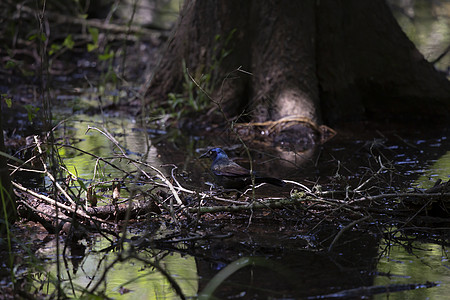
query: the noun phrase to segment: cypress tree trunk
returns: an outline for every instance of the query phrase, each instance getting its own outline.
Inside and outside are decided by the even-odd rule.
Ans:
[[[260,122],[290,117],[305,118],[316,124],[326,123],[332,125],[338,122],[364,119],[407,118],[446,119],[450,114],[450,84],[443,74],[438,73],[424,58],[402,31],[383,0],[315,0],[293,1],[271,0],[253,1],[187,0],[176,28],[147,92],[148,98],[161,104],[166,100],[168,93],[183,90],[183,61],[194,77],[200,74],[210,74],[213,81],[218,82],[210,92],[229,117],[240,116],[243,120]],[[239,71],[229,74],[236,69],[249,71],[252,75]],[[230,52],[224,59],[221,54]]]

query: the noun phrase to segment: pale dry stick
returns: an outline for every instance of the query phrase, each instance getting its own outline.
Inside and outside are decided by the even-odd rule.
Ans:
[[[98,169],[100,165],[99,163],[101,160],[97,158],[95,163],[93,175],[92,179],[94,180],[96,178],[97,174],[97,172],[101,172],[99,171],[98,170]]]
[[[207,198],[208,198],[223,202],[227,202],[228,203],[241,205],[248,204],[248,202],[237,201],[208,194],[209,193],[199,192],[198,192],[191,190],[185,188],[180,185],[181,186],[175,187],[178,191],[179,192],[184,192],[190,194],[196,194],[200,196],[202,201],[203,200]],[[157,183],[155,181],[155,185],[161,186],[163,187],[167,187],[166,185]]]
[[[91,127],[93,126],[88,125],[88,127],[85,133],[86,134],[88,133],[90,129],[96,130],[105,136],[116,145],[117,148],[125,155],[125,154],[118,141],[108,132],[106,128],[103,128],[104,131],[101,130],[96,127]]]
[[[26,188],[19,184],[14,182],[12,182],[13,186],[20,190],[29,194],[33,196],[50,204],[66,210],[76,214],[80,216],[81,217],[95,221],[101,222],[107,224],[111,224],[111,223],[101,219],[97,218],[96,217],[87,215],[84,211],[74,209],[71,207],[63,204],[51,198],[44,195],[39,194],[31,190]]]
[[[55,185],[57,188],[72,205],[77,205],[75,202],[61,186],[56,180],[53,175],[49,172],[45,163],[42,159],[42,156],[41,159],[45,174]],[[37,135],[35,135],[34,138],[34,140],[36,144],[36,146],[41,156],[43,155],[43,152],[41,146],[40,147],[41,144],[39,140]]]
[[[178,186],[173,188],[175,189],[179,192],[184,192],[190,194],[194,194],[198,193],[192,190],[187,189],[181,186]],[[166,187],[168,186],[164,183],[153,182],[155,183],[154,184],[162,187]]]
[[[251,188],[247,188],[242,194],[243,195],[245,195],[247,192],[252,191],[252,192],[258,188],[262,186],[266,185],[266,183],[261,183],[257,185],[252,185],[252,187]]]
[[[20,166],[16,166],[11,164],[7,164],[10,168],[14,169],[11,173],[12,176],[15,172],[19,172],[19,171],[31,173],[45,174],[45,171],[40,170],[30,169],[23,168]]]
[[[39,156],[41,156],[41,155],[42,154],[36,155],[30,158],[24,162],[12,156],[8,158],[12,158],[16,161],[22,164],[18,166],[10,165],[14,169],[10,174],[11,177],[15,172],[19,171],[23,171],[41,173],[45,173],[45,171],[36,170],[28,169],[24,169],[21,167],[26,165],[35,159]]]
[[[202,200],[206,198],[211,198],[218,201],[230,203],[239,205],[248,204],[248,202],[237,201],[207,194],[208,193],[198,192],[184,188],[176,179],[172,173],[172,177],[177,186],[176,188],[179,192],[183,192],[191,194],[196,194],[200,195]],[[316,194],[312,193],[310,189],[302,184],[294,181],[288,180],[283,180],[287,183],[290,183],[299,186],[306,191],[309,196],[316,198],[317,199],[306,199],[309,201],[313,201],[323,203],[329,205],[335,205],[342,202],[334,199],[327,199],[318,197]],[[249,188],[242,193],[244,196],[248,192],[253,190]],[[253,188],[256,189],[266,184],[262,183]],[[276,200],[281,200],[284,198],[269,198]],[[291,205],[295,201],[291,201]],[[262,200],[267,200],[266,198]],[[166,185],[161,185],[164,186]]]
[[[388,169],[389,168],[385,167],[381,160],[381,158],[382,157],[378,156],[378,160],[377,160],[380,166],[379,170],[373,175],[371,176],[365,181],[361,184],[355,189],[354,188],[353,192],[360,193],[360,189],[370,182],[371,181],[378,175],[383,171]]]
[[[157,173],[156,176],[159,179],[165,184],[164,186],[169,188],[173,195],[177,203],[181,208],[185,208],[185,207],[180,198],[175,188],[172,184],[165,176],[160,170],[146,163],[137,161],[125,155],[123,158],[130,160],[133,164],[134,165],[138,164],[142,164],[142,165],[152,169],[153,170]],[[151,176],[146,173],[142,170],[142,172],[148,177],[146,178],[151,178]],[[139,170],[141,170],[140,167]]]
[[[308,199],[308,201],[317,202],[323,202],[329,205],[335,205],[338,203],[347,203],[347,202],[343,200],[339,200],[321,197],[321,195],[325,195],[329,193],[327,192],[314,192],[310,189],[304,185],[298,182],[290,180],[284,180],[284,182],[293,184],[294,185],[301,187],[304,191],[306,195],[311,197],[313,197]]]
[[[138,162],[126,156],[124,157],[135,163],[139,163],[154,170],[157,174],[156,176],[166,184],[166,187],[170,187],[169,188],[173,195],[176,200],[177,204],[181,206],[180,207],[184,208],[185,207],[180,198],[175,188],[159,169],[155,168],[155,167],[143,162]],[[148,175],[147,174],[148,178],[152,178]]]
[[[101,161],[115,169],[126,174],[127,176],[131,176],[131,174],[125,170],[124,170],[120,168],[114,164],[108,161],[109,157],[101,157],[93,154],[81,149],[71,145],[63,144],[59,144],[59,146],[73,149],[82,153],[93,157],[97,160]],[[117,157],[113,157],[111,158],[115,158]]]
[[[200,196],[202,200],[209,197],[215,200],[239,205],[247,205],[250,203],[246,202],[238,201],[209,195],[206,193],[193,191],[185,188],[179,183],[174,174],[174,170],[178,169],[176,165],[171,164],[169,165],[173,167],[171,173],[172,178],[176,184],[176,189],[180,192],[185,192],[191,194],[196,194]],[[307,187],[297,182],[288,180],[284,180],[286,183],[290,183],[302,187],[306,191],[312,196],[316,197],[316,195],[312,194],[311,190]],[[268,200],[275,200],[279,201],[285,198],[271,198],[269,199],[261,199],[264,201],[258,201],[261,203],[267,203]],[[256,189],[266,184],[267,183],[261,183],[253,188]],[[250,188],[241,193],[244,195],[248,192],[253,190]],[[332,203],[327,203],[330,204]]]
[[[78,175],[74,174],[64,166],[60,166],[60,168],[62,168],[68,175],[68,177],[69,175],[71,179],[76,180],[78,179]],[[75,167],[75,171],[77,172],[77,170]]]
[[[46,171],[46,176],[48,176],[51,181],[55,184],[58,189],[64,196],[72,205],[78,205],[75,202],[61,186],[56,180],[51,173],[47,172]]]
[[[172,166],[171,172],[171,176],[172,180],[176,183],[177,187],[178,188],[183,189],[183,188],[176,178],[174,172],[174,171],[178,169],[178,167],[174,164],[165,164],[167,165],[162,165],[162,167],[167,166]]]
[[[366,196],[351,200],[347,203],[352,204],[356,202],[371,201],[387,198],[399,198],[414,197],[423,198],[446,197],[450,197],[450,193],[393,193],[389,194],[384,194],[372,196]]]
[[[139,167],[136,163],[139,163],[135,160],[131,159],[127,156],[125,151],[122,148],[116,139],[104,128],[104,131],[101,130],[95,127],[89,126],[88,124],[88,130],[87,128],[86,133],[91,129],[96,130],[102,134],[112,142],[113,142],[120,151],[122,153],[123,157],[131,161],[135,167],[147,177],[147,178],[151,178],[151,176],[145,172],[145,171],[140,168]]]
[[[198,192],[186,189],[187,188],[182,187],[178,180],[177,180],[175,175],[174,172],[178,167],[176,165],[172,164],[169,165],[172,166],[171,175],[172,178],[175,183],[176,183],[178,191],[181,191],[200,196],[200,207],[202,204],[204,199],[208,197],[209,196],[205,193]]]
[[[177,181],[172,172],[172,178],[177,185],[177,187],[176,187],[179,191],[184,192],[191,194],[195,194],[200,195],[202,200],[209,197],[215,200],[226,202],[234,204],[248,204],[248,202],[237,201],[210,195],[206,193],[189,190],[181,186],[181,184]],[[258,185],[253,188],[256,189],[264,185],[266,183],[262,183]],[[241,194],[244,195],[253,189],[250,188],[245,191]],[[176,168],[175,164],[173,166]]]
[[[240,66],[235,70],[241,72],[248,75],[253,76],[253,73],[246,71],[242,69],[242,65]]]
[[[220,197],[203,192],[199,192],[187,189],[182,186],[181,185],[175,178],[173,178],[176,183],[177,183],[177,187],[174,188],[178,190],[178,192],[184,192],[190,194],[195,194],[200,196],[202,201],[203,200],[207,198],[210,198],[218,201],[225,202],[233,204],[242,205],[246,205],[249,203],[247,202],[237,201],[225,198]],[[164,184],[162,184],[155,182],[155,186],[156,185],[164,187],[168,187]]]
[[[238,201],[220,197],[216,196],[209,195],[208,193],[198,192],[187,189],[183,187],[174,179],[177,184],[176,188],[179,192],[183,192],[191,194],[196,194],[200,195],[201,199],[210,198],[219,201],[229,203],[235,205],[243,205],[248,206],[249,202]],[[316,199],[309,199],[293,200],[295,201],[290,200],[284,201],[283,205],[297,204],[295,203],[307,200],[305,201],[315,202],[327,205],[335,205],[345,203],[342,201],[338,201],[335,199],[330,199],[320,198],[316,195],[311,192],[309,192],[306,194],[313,197]],[[266,207],[270,208],[269,200],[283,201],[284,198],[271,198],[267,199],[263,199],[258,202]],[[305,186],[301,184],[294,181],[286,181],[284,182],[292,183],[300,186],[308,191],[310,190]],[[265,185],[265,183],[255,186],[255,189]],[[252,189],[248,189],[242,194],[244,195]],[[160,185],[166,187],[166,186],[162,184]],[[260,207],[254,207],[257,209]]]
[[[170,182],[164,175],[160,170],[146,163],[137,161],[128,157],[125,152],[116,140],[105,130],[105,132],[95,127],[88,126],[88,131],[87,129],[86,133],[91,129],[97,130],[98,131],[104,135],[113,142],[122,153],[123,157],[133,163],[134,166],[148,178],[152,177],[141,168],[137,164],[141,164],[154,170],[157,174],[156,176],[166,184],[172,192],[177,203],[180,207],[184,208],[184,205],[181,200],[173,185]]]
[[[283,180],[284,182],[292,184],[300,187],[305,191],[309,193],[313,193],[312,192],[309,188],[302,184],[295,181],[289,180]]]

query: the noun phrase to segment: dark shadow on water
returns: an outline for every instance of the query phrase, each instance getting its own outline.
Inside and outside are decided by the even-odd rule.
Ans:
[[[263,229],[258,230],[254,228],[235,233],[232,239],[216,242],[212,242],[201,248],[201,257],[196,258],[200,279],[200,290],[202,290],[216,274],[233,260],[243,257],[262,257],[279,267],[285,269],[284,273],[269,267],[250,266],[238,271],[230,276],[215,292],[214,296],[224,299],[241,296],[245,299],[252,299],[264,297],[285,298],[295,298],[329,294],[340,290],[372,285],[377,261],[379,241],[376,236],[362,232],[356,231],[345,234],[340,242],[332,252],[327,251],[327,245],[331,242],[330,238],[336,234],[336,229],[330,228],[323,228],[315,234],[301,236],[300,231],[296,231],[297,236],[292,236],[292,230],[270,231]],[[252,227],[267,227],[267,225],[252,224]]]

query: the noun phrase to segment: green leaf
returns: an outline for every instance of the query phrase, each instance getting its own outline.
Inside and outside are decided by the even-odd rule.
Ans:
[[[87,48],[88,52],[90,52],[98,48],[98,46],[94,44],[88,43]]]
[[[50,46],[49,55],[53,55],[54,53],[58,51],[62,48],[61,45],[57,44],[53,44]]]
[[[77,181],[81,188],[85,191],[87,191],[87,188],[83,181],[81,179],[77,178]]]
[[[12,104],[12,100],[10,96],[9,98],[7,94],[0,94],[0,98],[4,100],[8,107],[9,108],[11,108]]]
[[[33,119],[37,116],[36,115],[40,108],[29,104],[24,105],[24,107],[27,111],[29,123],[33,123]]]
[[[110,59],[113,58],[114,54],[112,50],[110,50],[108,54],[106,50],[105,51],[104,53],[99,55],[98,57],[101,61],[105,61]]]
[[[6,103],[8,108],[11,108],[12,104],[12,99],[9,97],[4,97],[5,103]]]
[[[34,35],[30,35],[28,38],[29,41],[33,41],[32,40],[36,39],[37,35],[38,34],[33,34]]]
[[[99,39],[98,41],[99,32],[97,28],[89,27],[88,30],[91,36],[93,43],[98,46],[98,45]]]
[[[14,68],[17,64],[16,62],[12,60],[8,60],[6,63],[5,67],[8,69],[10,68]]]
[[[68,49],[72,49],[75,43],[72,38],[72,36],[70,33],[65,39],[63,43],[63,46],[67,47]]]
[[[46,37],[44,33],[40,33],[38,34],[34,34],[29,36],[28,39],[30,41],[37,39],[39,39],[41,41],[45,41],[46,39]]]

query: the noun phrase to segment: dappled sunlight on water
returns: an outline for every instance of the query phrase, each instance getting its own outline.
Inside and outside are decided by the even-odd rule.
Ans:
[[[384,295],[378,296],[374,299],[415,299],[442,299],[441,296],[450,294],[450,255],[449,250],[442,246],[434,244],[417,242],[412,244],[408,249],[399,245],[389,245],[389,241],[382,240],[380,244],[380,258],[376,270],[378,275],[375,277],[374,284],[379,286],[409,284],[425,284],[428,282],[437,282],[439,286],[427,289],[425,288],[415,290],[414,293],[407,291],[392,293],[388,296]]]
[[[326,295],[342,299],[350,298],[335,293],[356,290],[362,293],[361,299],[441,299],[450,293],[450,273],[449,252],[444,246],[448,241],[448,223],[444,217],[439,226],[425,224],[423,228],[431,230],[419,234],[409,221],[402,223],[412,232],[410,236],[394,234],[401,231],[393,214],[381,221],[370,217],[365,225],[357,222],[350,228],[345,228],[365,214],[365,203],[354,212],[343,202],[339,208],[327,208],[331,214],[324,219],[310,206],[288,207],[281,209],[266,208],[261,214],[251,209],[247,212],[208,214],[201,220],[182,220],[187,227],[177,224],[185,237],[192,231],[201,231],[207,238],[196,241],[171,242],[139,247],[137,241],[172,234],[172,224],[153,212],[135,221],[128,227],[123,249],[116,249],[117,239],[93,235],[65,248],[68,238],[61,236],[57,248],[56,235],[30,232],[24,225],[23,237],[36,248],[36,256],[45,260],[40,266],[29,266],[35,289],[47,294],[54,293],[58,275],[66,295],[81,298],[94,289],[95,294],[116,299],[175,299],[179,296],[163,272],[168,274],[188,298],[209,290],[219,299],[303,298],[319,299]],[[117,90],[106,87],[74,87],[64,78],[59,78],[55,85],[66,83],[56,94],[55,118],[62,121],[54,132],[59,154],[77,189],[82,185],[97,184],[102,194],[98,206],[112,203],[111,182],[122,179],[121,201],[134,200],[133,186],[146,187],[150,177],[140,176],[143,171],[153,174],[149,167],[139,171],[134,161],[141,161],[159,170],[174,183],[178,182],[195,195],[211,189],[210,161],[198,159],[209,147],[222,147],[233,160],[246,167],[250,165],[245,147],[223,131],[209,132],[194,137],[172,126],[145,122],[126,113],[102,111],[103,107],[114,106],[122,99],[134,97],[137,87]],[[450,151],[449,128],[432,129],[398,128],[391,124],[355,124],[340,130],[332,140],[305,151],[290,151],[269,145],[264,148],[248,143],[253,168],[263,174],[294,181],[322,191],[347,191],[360,187],[370,195],[416,191],[420,193],[434,185],[438,179],[448,182],[450,171]],[[423,49],[438,48],[428,58],[435,58],[442,46],[448,47],[448,20],[439,15],[437,24],[441,46],[431,45],[425,29],[404,29],[409,34],[424,42]],[[264,186],[261,193],[282,198],[294,194],[294,187],[289,185],[283,189]],[[411,290],[369,294],[365,288],[380,286],[387,289],[404,284],[418,285]],[[385,200],[379,208],[379,216],[402,209],[401,203]],[[437,286],[430,288],[419,288],[428,282],[436,282]],[[28,259],[31,254],[20,257],[25,250],[21,249],[16,259]],[[245,195],[238,200],[250,202],[255,199]],[[156,233],[149,229],[155,224],[162,225]],[[439,66],[449,62],[448,53]],[[228,203],[219,203],[223,206],[232,206]],[[194,196],[185,202],[196,200]],[[50,187],[48,177],[45,182]]]
[[[436,160],[430,161],[428,166],[421,176],[417,179],[416,183],[417,187],[422,188],[431,188],[437,180],[447,181],[450,180],[450,151]]]
[[[123,156],[121,150],[106,136],[99,131],[110,133],[113,138],[117,141],[119,146],[125,150],[126,155],[133,159],[139,160],[143,160],[153,165],[160,165],[162,164],[156,152],[156,148],[152,146],[147,134],[132,129],[137,126],[128,117],[108,119],[106,128],[103,125],[103,117],[97,116],[76,115],[76,116],[66,121],[56,133],[63,140],[68,139],[71,145],[88,153],[82,153],[74,149],[66,147],[60,147],[59,154],[63,157],[68,170],[77,175],[86,179],[94,179],[93,175],[112,177],[122,175],[122,172],[102,162],[97,157],[108,159],[127,171],[135,171],[135,168],[126,159],[120,160]],[[88,154],[94,154],[96,157]],[[98,172],[94,172],[96,168]]]
[[[96,293],[101,292],[116,299],[168,299],[177,297],[176,293],[167,279],[163,274],[149,265],[133,258],[129,258],[123,253],[112,251],[102,252],[110,245],[106,240],[97,238],[85,252],[75,253],[68,248],[68,252],[65,256],[60,255],[60,268],[59,272],[55,261],[56,253],[56,246],[52,247],[50,252],[45,253],[46,257],[52,260],[47,269],[55,277],[59,273],[65,292],[69,295],[76,297],[87,294],[84,290],[91,291],[95,288]],[[137,255],[144,259],[161,265],[167,273],[171,275],[180,287],[185,296],[195,296],[198,291],[198,279],[196,262],[194,257],[173,252],[155,250],[147,252],[143,251]],[[51,278],[45,292],[50,294],[55,291],[54,278],[53,283]],[[116,261],[121,254],[124,258],[121,262]],[[64,249],[63,243],[60,249]],[[126,254],[128,249],[124,249]]]
[[[338,291],[377,286],[387,287],[402,284],[425,284],[429,281],[438,282],[438,286],[378,295],[374,299],[414,299],[433,298],[449,292],[448,251],[436,244],[419,242],[410,244],[411,253],[397,245],[387,246],[380,232],[369,233],[355,229],[343,235],[331,253],[325,251],[339,228],[327,229],[318,225],[314,232],[303,232],[301,227],[281,225],[277,222],[258,225],[258,221],[253,221],[251,226],[241,222],[231,221],[223,231],[234,234],[233,239],[217,242],[207,242],[192,249],[170,251],[156,250],[159,254],[149,259],[157,259],[180,285],[187,296],[194,296],[208,286],[210,280],[217,280],[216,274],[241,257],[262,257],[279,269],[290,275],[290,280],[278,280],[277,271],[256,265],[249,265],[225,277],[213,294],[220,297],[259,297],[263,295],[309,297],[334,294]],[[378,184],[396,192],[411,190],[415,187],[423,189],[432,186],[438,177],[446,181],[450,173],[449,154],[445,151],[449,145],[445,132],[440,136],[429,135],[426,131],[415,134],[386,129],[382,137],[376,132],[365,132],[360,136],[343,132],[334,139],[307,154],[300,165],[290,163],[280,170],[282,175],[309,185],[313,182],[322,182],[327,190],[342,184],[359,185],[380,167],[377,158],[394,168],[399,176]],[[108,126],[108,131],[130,157],[143,160],[154,166],[175,164],[183,174],[179,181],[193,188],[204,188],[203,182],[208,174],[208,163],[198,161],[197,149],[224,142],[221,138],[217,140],[196,138],[175,139],[166,132],[147,131],[128,118],[121,119],[116,117]],[[109,296],[124,299],[147,297],[173,298],[176,294],[163,275],[140,261],[128,259],[115,264],[99,287]],[[68,121],[63,135],[75,146],[103,158],[122,155],[117,147],[101,133],[92,129],[86,134],[88,125],[102,130],[102,120],[89,116],[77,116]],[[79,264],[77,273],[70,276],[74,286],[92,287],[99,279],[106,266],[118,256],[117,252],[97,253],[106,243],[100,239],[87,248]],[[97,170],[97,176],[111,179],[120,174],[115,169],[101,163],[96,167],[96,159],[91,156],[74,152],[61,148],[60,152],[68,168],[88,180],[94,179],[93,171]],[[117,157],[111,161],[130,172],[134,171],[133,166]],[[255,166],[270,173],[270,166],[264,170],[264,163]],[[56,264],[51,264],[50,273],[56,274]],[[141,251],[137,254],[147,256],[146,251]],[[47,251],[56,251],[50,246]],[[168,175],[169,169],[162,167]],[[184,141],[191,143],[185,146]],[[69,265],[68,270],[74,269]]]

